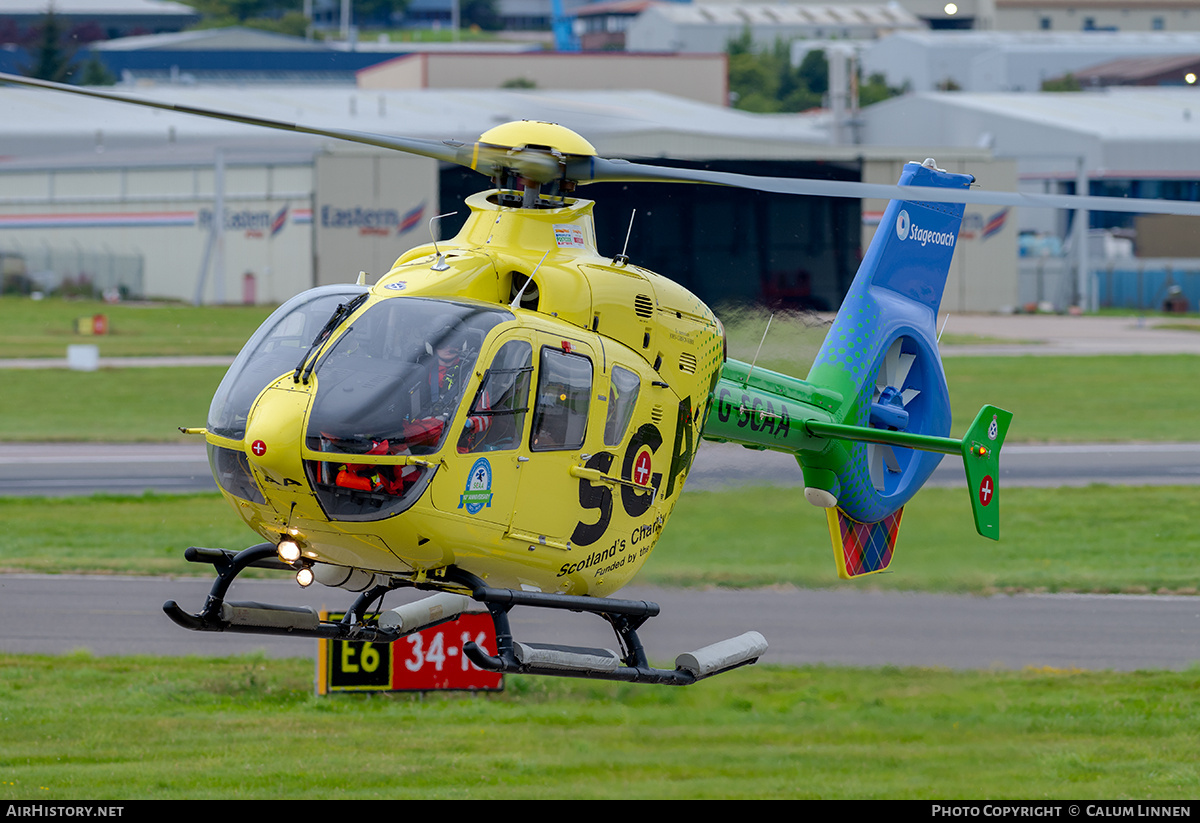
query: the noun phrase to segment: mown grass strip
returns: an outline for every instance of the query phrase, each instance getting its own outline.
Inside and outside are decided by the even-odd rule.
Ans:
[[[3,358],[65,358],[68,344],[96,344],[102,357],[202,355],[234,355],[272,310],[272,306],[192,306],[170,303],[128,303],[110,304],[97,301],[50,299],[36,301],[22,298],[6,297],[0,300],[0,351]],[[77,332],[80,319],[89,320],[98,314],[106,317],[108,333],[103,335],[84,335]]]
[[[1008,442],[1119,442],[1123,441],[1190,442],[1198,438],[1195,423],[1196,386],[1200,379],[1200,356],[1052,357],[1004,357],[948,359],[945,364],[953,410],[952,434],[962,434],[983,405],[991,402],[1016,414]],[[226,369],[219,367],[155,367],[76,372],[61,370],[9,370],[2,373],[6,388],[0,395],[0,441],[168,441],[181,439],[177,426],[203,426],[212,397]]]
[[[204,426],[211,400],[225,372],[224,367],[151,367],[78,372],[59,369],[7,370],[0,373],[6,389],[0,393],[0,440],[32,442],[168,442],[188,439],[177,428],[181,426]]]
[[[58,658],[0,655],[0,798],[37,800],[173,798],[211,799],[477,798],[481,799],[958,798],[1193,798],[1200,792],[1200,759],[1193,736],[1200,712],[1195,671],[1120,673],[1059,671],[953,672],[944,670],[750,667],[684,688],[509,677],[506,692],[495,695],[313,696],[311,660],[95,658],[77,654]]]
[[[1198,491],[1193,487],[1095,487],[1003,490],[1002,539],[996,543],[977,536],[973,528],[965,489],[925,489],[907,507],[891,572],[847,583],[837,580],[824,514],[806,503],[799,489],[765,487],[734,491],[685,493],[637,582],[665,585],[753,587],[780,584],[942,592],[1048,591],[1053,592],[1197,593],[1195,557],[1200,556],[1200,536],[1193,523]],[[192,545],[240,549],[260,541],[217,494],[180,496],[102,497],[55,500],[16,498],[1,499],[0,570],[49,573],[201,574],[205,569],[182,561],[182,549]]]

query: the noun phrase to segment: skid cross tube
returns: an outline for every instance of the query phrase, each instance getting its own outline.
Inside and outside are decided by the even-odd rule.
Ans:
[[[545,675],[673,685],[689,685],[697,680],[696,675],[681,669],[667,670],[650,667],[637,630],[647,620],[661,612],[658,604],[648,601],[632,601],[490,588],[471,573],[452,567],[447,570],[446,579],[469,588],[473,599],[486,605],[496,628],[497,654],[492,656],[474,642],[467,642],[462,649],[470,661],[482,669],[504,673]],[[622,648],[621,666],[611,670],[597,670],[523,662],[519,660],[507,613],[517,604],[598,614],[611,624]],[[563,648],[566,652],[599,651]]]

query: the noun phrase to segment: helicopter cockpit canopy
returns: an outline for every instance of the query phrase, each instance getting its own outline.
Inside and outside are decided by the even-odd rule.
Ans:
[[[425,455],[441,449],[487,334],[495,326],[514,317],[509,311],[486,306],[423,298],[383,300],[361,314],[327,350],[314,370],[319,386],[309,418],[306,441],[310,450],[350,454],[379,453]]]
[[[358,313],[369,294],[365,287],[337,286],[314,289],[288,301],[268,319],[241,352],[221,384],[210,408],[208,430],[222,438],[243,440],[257,401],[270,384],[291,373],[292,382],[316,386],[308,413],[305,444],[310,451],[329,454],[328,458],[304,460],[310,485],[329,517],[364,521],[398,514],[413,503],[432,479],[433,469],[419,457],[439,451],[451,434],[451,427],[487,334],[499,324],[516,319],[511,312],[494,306],[416,297],[385,299]],[[257,502],[263,500],[244,450],[210,445],[210,459],[218,483],[234,496]],[[370,455],[365,464],[353,458]]]
[[[240,441],[244,436],[250,409],[263,389],[282,374],[295,370],[339,305],[346,305],[367,294],[366,286],[339,285],[321,287],[304,292],[285,302],[264,322],[242,349],[219,386],[210,407],[207,423],[207,431],[222,437]]]

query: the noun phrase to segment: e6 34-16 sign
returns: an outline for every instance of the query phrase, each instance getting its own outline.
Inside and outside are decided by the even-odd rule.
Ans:
[[[318,693],[362,691],[493,690],[503,690],[503,675],[479,669],[467,659],[461,648],[472,640],[490,654],[496,654],[496,642],[492,620],[488,614],[467,613],[454,620],[411,634],[391,644],[320,639],[318,653]],[[330,619],[340,619],[340,615],[330,615]]]

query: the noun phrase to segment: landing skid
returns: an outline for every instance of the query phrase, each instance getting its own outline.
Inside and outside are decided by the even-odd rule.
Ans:
[[[222,549],[189,548],[184,555],[189,562],[212,563],[218,573],[202,611],[196,615],[184,611],[174,600],[163,604],[164,611],[178,626],[197,631],[234,632],[390,643],[421,630],[456,618],[474,602],[484,604],[494,624],[498,651],[494,657],[472,641],[462,647],[469,660],[481,669],[502,673],[540,675],[686,686],[705,678],[756,662],[768,646],[760,633],[750,632],[677,657],[674,670],[651,668],[636,630],[661,610],[654,602],[529,592],[487,587],[478,577],[452,566],[437,581],[390,578],[388,583],[363,592],[340,621],[322,620],[312,608],[224,600],[231,583],[244,569],[254,567],[294,572],[296,568],[277,559],[275,545],[265,542],[237,553]],[[514,640],[507,615],[517,605],[597,614],[608,622],[616,635],[621,651],[541,643],[525,643]],[[415,588],[440,592],[425,599],[382,613],[378,619],[368,620],[367,613],[387,592],[401,588]]]

